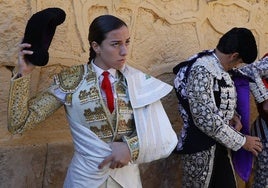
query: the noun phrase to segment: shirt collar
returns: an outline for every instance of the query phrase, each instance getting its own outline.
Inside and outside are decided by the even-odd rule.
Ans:
[[[99,75],[100,77],[101,75],[105,70],[102,69],[95,64],[94,64],[93,60],[91,63],[93,68],[96,73],[96,74],[99,79]],[[116,69],[112,68],[109,69],[105,71],[108,71],[114,79],[116,76]]]

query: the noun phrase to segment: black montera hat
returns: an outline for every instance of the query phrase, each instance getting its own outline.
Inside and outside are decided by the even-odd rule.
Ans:
[[[217,46],[217,49],[223,53],[229,54],[230,53],[238,52],[244,63],[249,64],[253,62],[257,57],[257,47],[254,35],[252,33],[249,29],[245,28],[239,28],[235,27],[230,30],[221,37]]]
[[[61,24],[65,21],[66,14],[65,13],[62,9],[58,8],[48,8],[34,14],[28,21],[25,31],[24,36],[22,43],[27,43],[31,44],[31,48],[26,48],[24,49],[31,50],[34,52],[32,55],[25,55],[26,60],[35,65],[39,66],[43,66],[47,64],[49,59],[48,49],[55,33],[56,27]]]

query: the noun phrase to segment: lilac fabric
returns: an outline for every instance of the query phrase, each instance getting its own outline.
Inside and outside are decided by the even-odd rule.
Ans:
[[[239,115],[241,115],[241,122],[243,126],[243,127],[240,132],[244,134],[249,135],[250,131],[250,96],[249,81],[247,78],[239,77],[234,77],[233,79],[237,92],[237,109],[236,109]],[[244,181],[248,181],[251,173],[252,167],[253,157],[252,153],[242,148],[235,152],[232,152],[232,159],[234,168],[237,173]]]

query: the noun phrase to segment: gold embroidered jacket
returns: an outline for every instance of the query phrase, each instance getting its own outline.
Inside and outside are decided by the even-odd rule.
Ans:
[[[31,75],[29,75],[19,78],[13,78],[11,82],[10,94],[8,110],[8,128],[11,133],[20,133],[35,126],[58,109],[64,104],[67,115],[74,117],[74,120],[85,126],[105,142],[118,141],[122,140],[127,143],[130,149],[133,161],[138,157],[138,139],[136,134],[132,108],[127,95],[127,84],[122,74],[118,73],[118,77],[115,89],[117,94],[116,107],[115,113],[110,114],[101,96],[97,78],[95,73],[92,69],[91,65],[78,65],[66,69],[59,74],[55,76],[55,83],[47,90],[30,99],[29,90]]]

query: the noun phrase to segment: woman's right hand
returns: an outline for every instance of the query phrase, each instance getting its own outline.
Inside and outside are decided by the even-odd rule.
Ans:
[[[99,165],[99,169],[102,169],[105,165],[109,164],[110,169],[121,168],[128,164],[131,160],[131,154],[127,144],[123,142],[114,142],[110,144],[112,151],[111,155],[107,156]]]
[[[32,71],[35,67],[35,65],[31,64],[32,63],[26,61],[25,56],[26,55],[32,55],[33,53],[33,51],[24,49],[25,48],[30,48],[31,46],[31,44],[26,43],[23,43],[19,44],[18,63],[18,73],[22,76],[23,76],[32,72]]]
[[[243,146],[244,149],[251,152],[256,156],[261,152],[263,147],[259,137],[252,136],[246,135],[246,141],[244,145]]]

